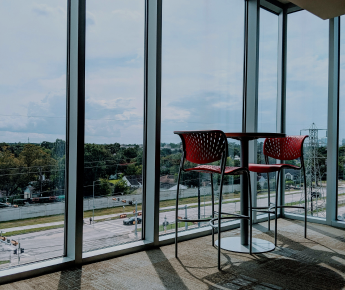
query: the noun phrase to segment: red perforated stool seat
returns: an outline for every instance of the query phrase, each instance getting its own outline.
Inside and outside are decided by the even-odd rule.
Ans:
[[[220,166],[212,165],[201,165],[196,167],[185,169],[185,171],[195,171],[203,173],[216,173],[221,174],[221,170]],[[240,173],[245,171],[246,169],[242,167],[230,167],[226,166],[225,169],[224,174],[232,174],[236,173],[236,170],[240,175]]]
[[[249,168],[250,171],[260,173],[267,173],[274,172],[278,171],[283,168],[300,169],[300,167],[294,165],[286,164],[249,164],[248,168]]]

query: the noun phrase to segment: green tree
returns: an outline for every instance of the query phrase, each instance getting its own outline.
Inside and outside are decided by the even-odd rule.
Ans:
[[[125,180],[122,179],[122,176],[121,178],[114,181],[114,194],[125,194],[129,193],[130,188],[127,184]]]
[[[22,168],[24,164],[23,164],[21,160],[15,157],[15,156],[11,151],[8,146],[2,146],[0,153],[0,189],[5,192],[6,196],[10,196],[15,194],[19,192],[21,188],[26,186],[29,181],[26,174],[25,175],[26,170]]]
[[[84,149],[84,196],[93,196],[92,187],[93,181],[101,179],[108,179],[109,176],[115,173],[118,166],[117,156],[114,156],[104,145],[96,144],[85,144]],[[119,161],[122,162],[122,160]]]
[[[50,196],[55,188],[54,183],[50,180],[51,172],[55,172],[57,164],[57,161],[51,157],[51,150],[32,144],[25,144],[23,151],[19,154],[19,158],[24,166],[27,170],[27,175],[30,180],[28,181],[34,181],[33,185],[36,191],[40,192],[42,196]],[[48,180],[43,181],[43,174]]]

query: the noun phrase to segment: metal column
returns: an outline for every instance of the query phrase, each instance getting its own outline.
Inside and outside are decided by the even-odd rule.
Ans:
[[[70,0],[68,3],[68,40],[67,63],[67,113],[66,168],[66,186],[67,190],[66,205],[67,205],[66,212],[66,256],[75,260],[75,264],[82,264],[83,224],[83,184],[84,162],[84,135],[85,113],[85,32],[86,4],[85,0]]]
[[[285,4],[278,16],[278,80],[277,87],[278,85],[277,106],[277,125],[276,129],[277,133],[286,133],[286,75],[287,53],[287,8]],[[285,177],[284,170],[281,173],[279,192],[275,195],[280,198],[280,204],[284,205],[285,201],[284,195],[285,191],[284,183],[285,185]],[[283,215],[284,213],[284,208],[280,209],[280,214]]]
[[[258,84],[259,62],[259,40],[260,6],[260,0],[247,0],[245,8],[245,41],[244,78],[243,115],[243,132],[257,132],[258,106]],[[256,163],[257,158],[256,149],[257,141],[249,142],[249,163]],[[256,177],[256,173],[251,173],[253,201],[253,206],[256,206],[257,202],[256,195],[257,182]],[[241,200],[248,199],[247,176],[241,176],[242,192]],[[241,220],[241,227],[248,227],[248,220]],[[248,209],[241,209],[241,214],[248,215]],[[247,244],[248,240],[248,237],[242,237],[242,242]]]
[[[142,239],[153,242],[155,246],[159,244],[159,223],[160,179],[160,133],[161,111],[161,50],[162,28],[162,0],[146,0],[145,38],[145,74],[144,95],[145,99],[144,114],[144,166],[145,170],[143,174],[144,180],[143,198],[144,202],[143,207],[145,209],[143,225],[145,233]]]
[[[327,127],[328,127],[327,150],[327,186],[326,209],[326,222],[330,225],[336,220],[337,210],[337,199],[338,177],[338,143],[339,135],[338,137],[339,121],[339,81],[340,59],[340,16],[329,20],[329,68],[328,91],[328,122]]]

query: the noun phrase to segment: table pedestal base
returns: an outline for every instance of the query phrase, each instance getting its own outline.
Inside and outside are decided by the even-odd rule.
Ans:
[[[221,238],[221,249],[233,252],[244,253],[250,253],[250,245],[242,245],[241,242],[241,238],[239,237],[229,237],[225,238]],[[261,253],[272,251],[275,249],[275,245],[272,243],[268,241],[260,239],[254,238],[252,240],[252,253],[256,254]],[[218,246],[218,241],[219,240],[215,241],[215,245]]]

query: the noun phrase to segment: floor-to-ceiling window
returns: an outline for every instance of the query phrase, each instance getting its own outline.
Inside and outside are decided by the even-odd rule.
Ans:
[[[306,170],[306,180],[304,180],[302,172],[295,170],[285,170],[285,203],[292,205],[304,204],[303,189],[307,185],[308,205],[308,215],[326,218],[326,186],[327,178],[326,174],[327,144],[327,116],[328,94],[328,49],[329,23],[305,11],[288,14],[287,41],[287,72],[286,111],[286,135],[309,135],[305,142],[304,151],[304,159]],[[303,210],[286,210],[286,212],[303,213]],[[297,160],[294,164],[299,165],[301,160]]]
[[[85,128],[84,207],[83,248],[84,252],[134,241],[141,239],[142,187],[143,124],[144,39],[145,1],[141,0],[128,1],[124,0],[111,1],[107,0],[87,0],[86,29],[86,89]]]
[[[276,132],[277,110],[277,91],[278,69],[278,16],[275,14],[261,8],[260,11],[260,29],[259,52],[259,79],[258,102],[258,132]],[[266,174],[257,174],[257,206],[264,206],[268,204],[268,182],[270,185],[270,190],[272,201],[274,201],[275,191],[275,174],[271,173],[269,176]],[[263,147],[264,139],[259,139],[257,142],[257,163],[265,163],[263,152]]]
[[[66,64],[67,0],[42,1],[44,0],[0,1],[0,98],[1,102],[0,113],[0,270],[32,262],[64,256],[65,168],[66,115]]]
[[[174,217],[177,177],[181,155],[181,139],[172,133],[176,130],[195,130],[218,129],[228,132],[240,132],[242,128],[242,104],[244,21],[244,1],[240,0],[233,1],[225,0],[208,1],[191,0],[185,1],[163,0],[162,48],[162,109],[161,132],[160,197],[160,234],[174,232]],[[209,174],[187,173],[182,175],[180,190],[180,199],[179,216],[191,218],[208,218],[211,214],[211,190]],[[240,181],[239,176],[231,176],[226,178],[224,185],[225,192],[224,197],[225,210],[239,211],[239,203]],[[240,160],[240,148],[239,143],[229,139],[229,164],[239,166]],[[209,223],[180,223],[179,229],[183,230],[198,227]],[[219,190],[219,177],[214,176],[214,188],[217,196]]]
[[[338,190],[337,213],[337,219],[345,222],[345,125],[344,127],[345,119],[345,114],[344,116],[345,108],[345,46],[345,19],[342,15],[340,25],[341,25],[340,32],[341,32],[340,39],[340,83],[339,90],[340,88],[339,105],[339,137],[338,160]]]

